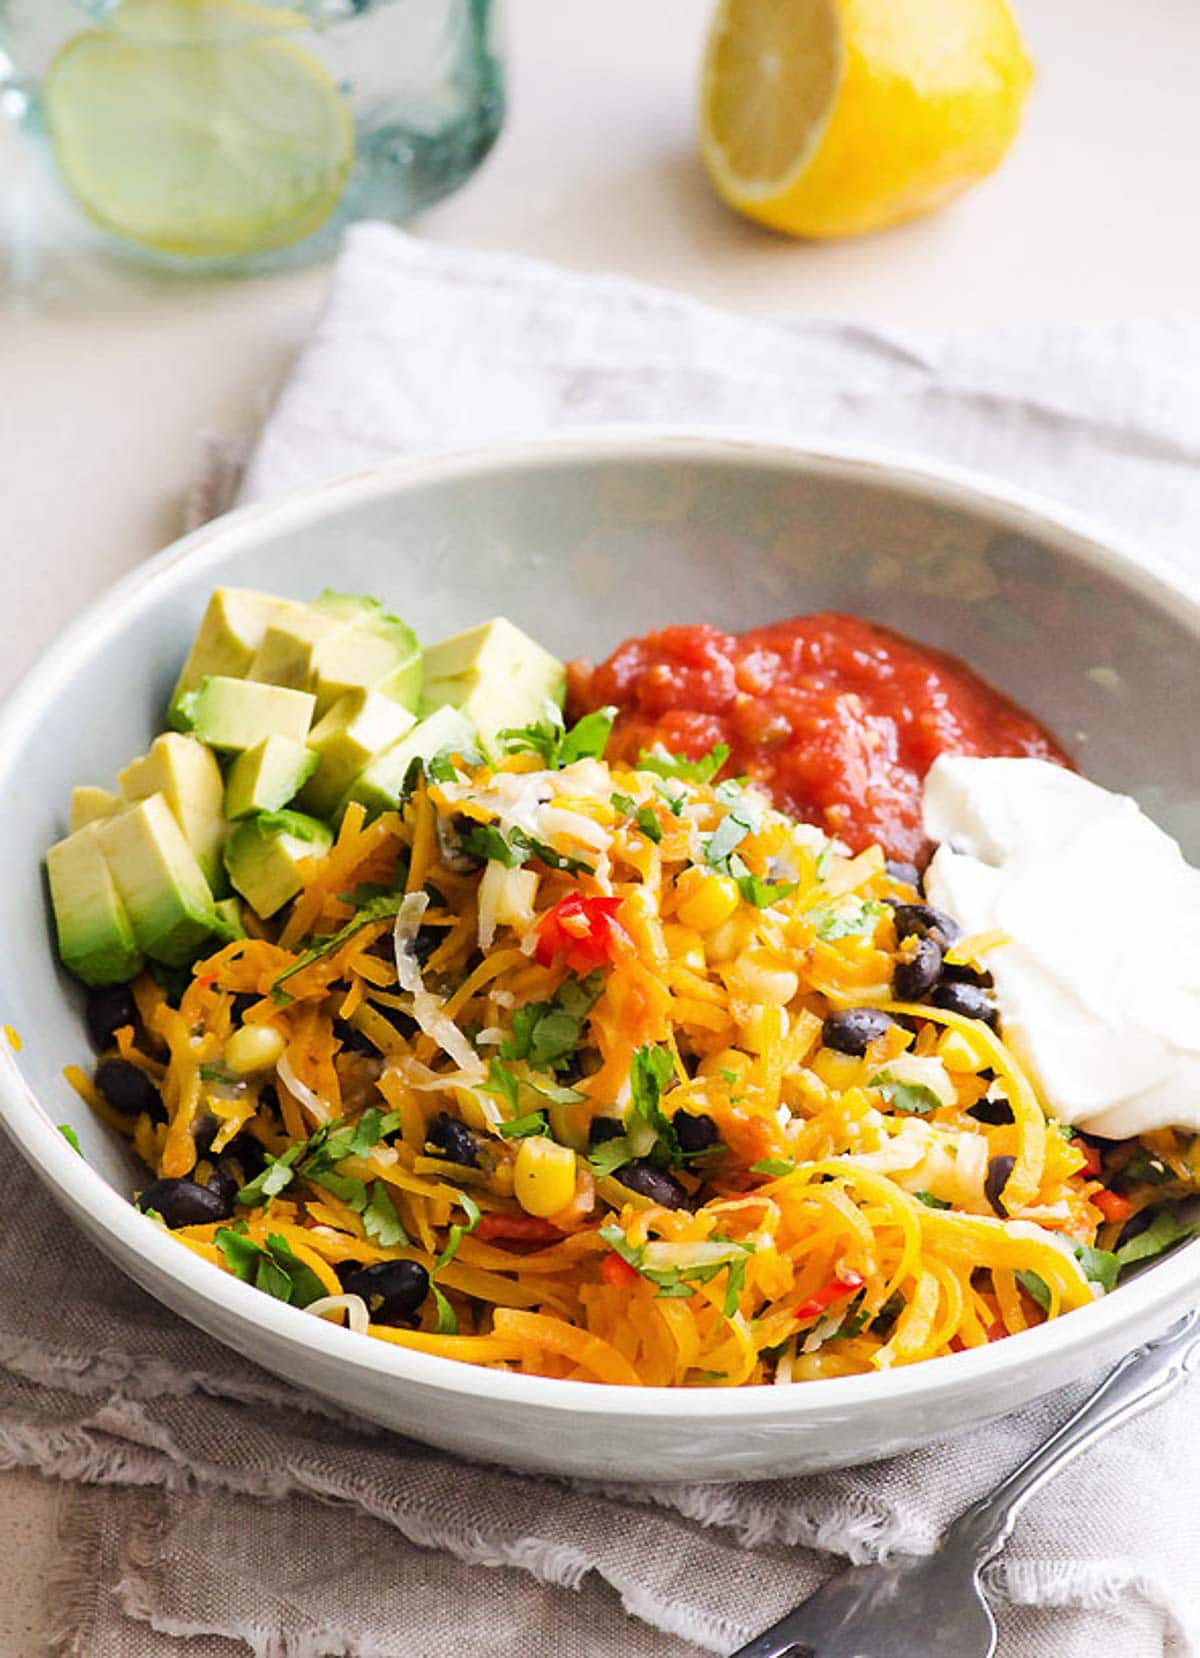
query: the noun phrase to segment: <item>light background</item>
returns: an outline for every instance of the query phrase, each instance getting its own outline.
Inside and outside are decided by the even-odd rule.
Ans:
[[[617,270],[747,312],[821,311],[898,324],[957,328],[1037,317],[1082,321],[1195,311],[1200,290],[1200,112],[1195,75],[1200,56],[1200,3],[1179,0],[1025,0],[1020,8],[1040,73],[1021,141],[1001,172],[939,218],[860,242],[828,247],[789,244],[730,216],[713,197],[693,155],[695,76],[708,5],[699,0],[509,0],[511,116],[496,151],[470,186],[423,221],[419,232],[448,243],[517,250],[586,270]],[[5,292],[0,310],[0,557],[6,582],[0,613],[0,687],[10,681],[71,614],[130,565],[175,536],[201,435],[251,430],[317,312],[327,277],[323,268],[267,280],[194,287],[134,278],[85,261],[61,266],[36,293]],[[0,1658],[29,1658],[43,1650],[43,1573],[54,1552],[55,1489],[27,1471],[0,1472]],[[8,139],[0,132],[0,209],[19,171]]]

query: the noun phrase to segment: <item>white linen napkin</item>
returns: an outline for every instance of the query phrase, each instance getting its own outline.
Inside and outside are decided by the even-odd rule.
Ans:
[[[20,1297],[0,1293],[0,1458],[110,1489],[80,1491],[68,1510],[61,1635],[64,1649],[92,1658],[159,1658],[184,1634],[197,1657],[457,1658],[463,1652],[542,1658],[677,1658],[698,1650],[727,1651],[787,1609],[845,1560],[931,1547],[939,1528],[1057,1425],[1088,1389],[1078,1388],[956,1441],[861,1470],[752,1486],[628,1488],[570,1485],[469,1466],[355,1423],[248,1366],[155,1306],[76,1240],[30,1230],[32,1199],[0,1213],[0,1257],[19,1264]],[[1025,328],[954,338],[811,320],[748,321],[616,278],[570,275],[523,259],[443,249],[372,224],[350,232],[326,308],[242,474],[240,452],[216,445],[191,505],[196,518],[247,501],[415,450],[603,420],[705,421],[778,434],[869,438],[986,469],[1082,507],[1167,557],[1200,571],[1200,327],[1151,321],[1106,329]],[[1029,1510],[990,1582],[1002,1629],[1001,1658],[1180,1658],[1200,1649],[1200,1612],[1193,1586],[1200,1536],[1199,1396],[1194,1389],[1123,1431],[1063,1475]],[[59,1311],[52,1343],[39,1310],[52,1297]]]

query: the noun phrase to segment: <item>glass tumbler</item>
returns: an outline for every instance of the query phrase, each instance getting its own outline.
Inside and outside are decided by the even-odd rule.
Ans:
[[[326,254],[346,224],[366,216],[401,221],[458,187],[480,163],[498,134],[505,111],[495,0],[150,0],[0,0],[0,106],[41,152],[50,188],[114,248],[161,266],[204,272],[261,271]]]

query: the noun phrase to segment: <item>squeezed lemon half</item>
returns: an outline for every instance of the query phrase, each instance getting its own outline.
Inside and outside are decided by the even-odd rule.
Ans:
[[[867,232],[930,212],[996,168],[1014,140],[1034,71],[1007,0],[721,0],[709,34],[702,78],[700,126],[702,156],[721,196],[739,211],[776,228],[803,237],[836,238]]]
[[[208,258],[235,257],[284,247],[309,235],[334,213],[355,157],[351,111],[324,65],[286,34],[306,26],[304,16],[239,0],[122,0],[103,29],[83,32],[64,44],[47,72],[43,87],[44,115],[60,171],[68,188],[92,219],[123,238],[168,254]]]

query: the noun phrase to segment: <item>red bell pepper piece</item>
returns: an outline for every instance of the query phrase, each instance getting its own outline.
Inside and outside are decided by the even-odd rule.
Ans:
[[[536,960],[543,966],[550,966],[561,953],[570,971],[583,975],[612,962],[619,954],[632,952],[632,941],[615,917],[622,901],[619,897],[589,896],[573,892],[542,915],[537,925]]]
[[[1093,1194],[1091,1200],[1101,1212],[1105,1219],[1110,1222],[1124,1222],[1130,1219],[1135,1212],[1134,1205],[1127,1197],[1107,1189],[1103,1189]]]
[[[561,1241],[564,1232],[542,1218],[521,1214],[509,1214],[496,1211],[482,1213],[473,1235],[483,1241],[507,1240],[523,1242],[554,1243]]]
[[[834,1278],[797,1307],[795,1317],[799,1322],[818,1317],[839,1301],[851,1297],[863,1286],[864,1280],[858,1273],[848,1271],[841,1277]]]
[[[601,1266],[601,1274],[606,1283],[615,1288],[627,1288],[639,1281],[640,1275],[632,1265],[614,1252],[609,1252],[604,1257]]]
[[[1092,1178],[1099,1176],[1101,1172],[1101,1156],[1098,1148],[1075,1136],[1070,1143],[1084,1156],[1083,1166],[1080,1172]]]

